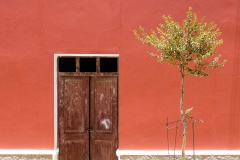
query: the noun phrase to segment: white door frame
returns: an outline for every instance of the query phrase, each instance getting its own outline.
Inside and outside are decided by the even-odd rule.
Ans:
[[[57,78],[58,66],[58,57],[114,57],[118,58],[119,56],[119,54],[84,54],[68,53],[69,54],[63,53],[58,53],[54,54],[54,150],[58,150],[58,98],[57,100],[58,96],[57,97],[58,93]]]

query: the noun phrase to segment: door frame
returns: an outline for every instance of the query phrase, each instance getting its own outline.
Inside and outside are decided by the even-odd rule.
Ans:
[[[62,53],[58,53],[54,54],[54,150],[58,150],[59,152],[58,143],[58,73],[58,58],[61,57],[96,57],[119,58],[119,54],[74,54],[68,53],[70,54]],[[119,87],[118,89],[118,94],[119,92]],[[118,111],[119,109],[119,104],[118,106]],[[119,65],[118,63],[118,67],[119,69]],[[118,120],[117,120],[118,122],[120,121]],[[119,76],[119,71],[118,74]],[[119,83],[118,84],[119,86]],[[119,95],[118,96],[119,98]],[[119,99],[118,100],[119,102]]]

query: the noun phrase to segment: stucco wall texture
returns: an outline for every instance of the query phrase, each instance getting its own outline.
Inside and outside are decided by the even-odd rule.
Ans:
[[[199,18],[206,15],[206,22],[215,22],[222,32],[223,45],[219,46],[215,52],[223,55],[221,60],[228,59],[225,67],[211,71],[209,77],[202,78],[186,77],[185,86],[185,108],[194,107],[191,115],[195,118],[200,118],[205,122],[201,124],[195,124],[195,149],[214,150],[233,150],[240,149],[240,46],[240,0],[127,0],[105,0],[101,1],[87,0],[26,0],[22,1],[16,0],[0,0],[0,7],[0,133],[0,149],[53,149],[54,143],[54,128],[53,63],[54,53],[86,53],[93,54],[110,53],[119,54],[119,149],[133,149],[144,150],[167,149],[166,130],[166,117],[171,121],[179,119],[180,83],[179,69],[164,63],[160,63],[146,54],[148,50],[155,51],[136,40],[132,31],[142,25],[147,32],[156,28],[159,23],[163,23],[162,15],[171,15],[174,20],[181,22],[185,18],[189,5],[197,13]],[[177,148],[181,148],[181,127],[178,131]],[[191,150],[192,144],[191,128],[190,128],[187,148]],[[170,130],[169,135],[172,148],[175,130]]]

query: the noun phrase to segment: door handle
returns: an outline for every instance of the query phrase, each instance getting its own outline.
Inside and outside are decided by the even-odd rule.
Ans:
[[[94,131],[90,128],[86,128],[86,132],[89,133],[89,132],[93,132]]]

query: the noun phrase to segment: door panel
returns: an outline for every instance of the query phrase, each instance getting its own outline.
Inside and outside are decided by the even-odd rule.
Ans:
[[[113,144],[111,140],[105,140],[101,139],[103,140],[95,140],[94,143],[93,147],[94,151],[94,153],[91,159],[92,160],[114,160],[116,159],[112,157],[116,157],[116,150],[114,151],[112,150]]]
[[[65,133],[82,133],[85,131],[86,127],[86,123],[87,119],[86,113],[84,112],[87,106],[85,106],[85,103],[87,103],[87,99],[85,93],[80,91],[83,91],[85,86],[85,91],[87,87],[88,86],[84,85],[84,79],[76,79],[70,78],[72,79],[65,79],[64,90],[64,97],[65,105],[64,116],[65,124],[64,122]]]
[[[91,93],[90,97],[91,101],[90,113],[90,126],[93,131],[90,136],[90,160],[113,160],[117,159],[116,153],[117,147],[117,77],[91,77],[90,81],[91,81],[90,91]]]
[[[60,160],[88,160],[89,150],[89,137],[87,132],[84,131],[88,128],[89,124],[89,99],[89,77],[59,77],[59,130],[60,156]]]
[[[65,155],[67,160],[75,160],[77,156],[77,159],[84,160],[86,157],[86,145],[84,140],[66,140],[65,143],[66,150],[67,154]]]

